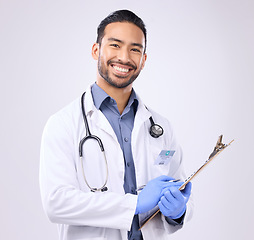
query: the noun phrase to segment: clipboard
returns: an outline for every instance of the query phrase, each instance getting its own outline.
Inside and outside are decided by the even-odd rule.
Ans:
[[[212,152],[207,160],[194,172],[187,178],[186,178],[184,182],[179,188],[179,190],[183,190],[188,182],[190,182],[201,170],[217,156],[233,142],[234,140],[227,144],[223,144],[222,141],[222,139],[223,135],[220,135],[215,147],[214,148],[213,152]],[[158,206],[157,206],[152,213],[148,216],[141,222],[141,226],[139,230],[145,226],[147,222],[148,222],[156,216],[160,211]]]

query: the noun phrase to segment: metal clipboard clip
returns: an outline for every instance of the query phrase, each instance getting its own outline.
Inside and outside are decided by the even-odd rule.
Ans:
[[[220,135],[212,153],[209,156],[208,160],[206,160],[204,164],[197,170],[193,173],[187,178],[186,178],[184,182],[179,188],[179,190],[183,190],[188,182],[190,182],[197,174],[198,173],[213,159],[217,156],[233,142],[234,140],[227,144],[223,144],[222,141],[223,135]],[[157,206],[156,211],[157,212],[155,212],[151,214],[141,222],[141,226],[139,230],[148,222],[157,215],[160,211]]]
[[[184,189],[186,184],[192,180],[197,174],[198,173],[210,162],[232,143],[234,140],[227,144],[223,144],[222,141],[223,135],[220,135],[212,153],[209,156],[208,160],[206,160],[204,164],[196,171],[188,177],[180,187],[179,190],[183,190]]]

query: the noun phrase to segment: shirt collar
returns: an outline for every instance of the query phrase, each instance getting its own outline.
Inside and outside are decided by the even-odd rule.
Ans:
[[[98,109],[100,108],[105,99],[110,98],[110,96],[102,89],[95,83],[94,83],[91,88],[91,91],[95,107]]]
[[[115,100],[109,96],[106,92],[95,83],[94,83],[91,88],[92,95],[95,107],[98,109],[100,109],[101,105],[107,100],[105,99],[110,100],[115,103]],[[127,109],[131,107],[133,103],[133,105],[135,112],[136,112],[138,105],[138,99],[136,94],[133,88],[128,102],[126,107]]]

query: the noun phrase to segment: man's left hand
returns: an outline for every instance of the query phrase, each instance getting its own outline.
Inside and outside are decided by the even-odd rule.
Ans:
[[[186,205],[188,201],[191,194],[191,190],[192,186],[190,181],[181,192],[179,189],[178,190],[179,186],[171,186],[165,191],[164,189],[164,193],[159,202],[158,205],[163,215],[172,219],[176,219],[181,217],[183,215],[186,210]]]

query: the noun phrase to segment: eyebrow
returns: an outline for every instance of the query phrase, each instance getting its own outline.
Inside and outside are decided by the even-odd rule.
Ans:
[[[113,38],[108,38],[108,41],[113,41],[118,42],[123,44],[125,42],[116,38],[111,37]],[[141,48],[142,50],[144,48],[142,44],[138,43],[131,43],[132,46],[136,46]]]

